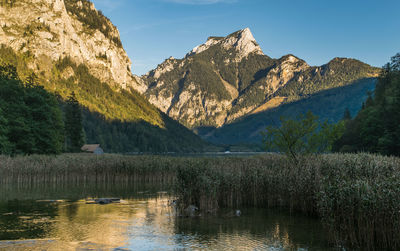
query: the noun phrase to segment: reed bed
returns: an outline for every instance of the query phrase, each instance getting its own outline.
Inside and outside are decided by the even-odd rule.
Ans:
[[[302,159],[297,165],[280,155],[266,155],[253,157],[205,158],[183,158],[175,157],[107,155],[97,157],[92,155],[78,154],[67,154],[59,156],[32,156],[11,158],[0,155],[0,183],[23,183],[25,187],[31,183],[62,184],[82,184],[95,182],[101,184],[119,184],[137,182],[157,182],[174,187],[175,194],[179,199],[179,205],[183,208],[193,204],[205,212],[213,212],[219,208],[259,207],[264,208],[286,208],[320,218],[329,233],[333,242],[340,247],[347,247],[365,250],[400,250],[400,158],[363,154],[335,154],[312,156]]]
[[[138,156],[108,155],[96,156],[89,154],[65,154],[57,156],[49,156],[37,155],[12,157],[0,156],[0,183],[28,183],[59,184],[88,183],[99,182],[110,184],[117,182],[120,183],[136,181],[143,182],[149,182],[172,183],[175,178],[176,162],[171,158],[165,158],[154,156]]]
[[[334,154],[307,157],[297,164],[289,161],[282,156],[274,155],[241,159],[206,159],[194,161],[188,165],[177,169],[176,191],[184,206],[195,205],[204,211],[212,212],[217,208],[227,207],[236,208],[247,206],[253,206],[269,208],[274,207],[287,208],[320,218],[330,234],[332,240],[338,247],[347,247],[365,250],[400,250],[400,159],[366,154]]]

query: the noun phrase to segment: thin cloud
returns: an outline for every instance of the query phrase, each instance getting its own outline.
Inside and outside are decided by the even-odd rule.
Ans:
[[[182,4],[199,5],[207,5],[221,3],[233,3],[238,1],[236,0],[165,0],[163,1],[168,2]]]

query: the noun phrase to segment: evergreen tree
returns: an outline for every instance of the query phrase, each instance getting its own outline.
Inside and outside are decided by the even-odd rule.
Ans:
[[[11,146],[7,136],[8,132],[8,124],[6,119],[0,106],[0,154],[6,154],[10,153],[11,149]]]
[[[31,128],[32,136],[35,144],[34,145],[33,153],[48,154],[57,154],[62,152],[64,141],[64,129],[61,110],[58,106],[58,103],[55,97],[49,93],[45,91],[43,87],[39,86],[36,82],[31,82],[27,87],[25,100],[25,104],[29,107],[29,124]]]
[[[344,113],[343,118],[342,120],[346,121],[351,120],[351,116],[350,112],[348,108],[347,107]]]
[[[26,93],[23,85],[19,78],[15,67],[11,65],[6,65],[4,66],[0,66],[0,98],[2,101],[2,107],[4,115],[8,123],[8,133],[7,135],[8,139],[12,144],[11,153],[33,153],[34,142],[29,124],[29,107],[26,106],[25,101],[25,97]]]
[[[81,108],[74,92],[72,92],[67,101],[65,109],[65,126],[66,146],[66,150],[70,152],[80,152],[81,148],[84,143],[84,138],[82,124],[82,113]]]

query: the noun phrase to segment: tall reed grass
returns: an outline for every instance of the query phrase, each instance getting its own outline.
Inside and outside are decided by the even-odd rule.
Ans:
[[[134,181],[147,182],[151,182],[172,183],[175,179],[176,161],[172,158],[165,158],[154,156],[139,156],[107,155],[97,156],[90,154],[65,154],[56,156],[46,156],[40,155],[9,157],[0,156],[0,183],[14,182],[25,183],[42,183],[46,184],[53,183],[58,183],[62,184],[69,183],[101,182],[109,184],[115,182],[121,183]]]
[[[331,236],[331,240],[338,246],[356,248],[363,250],[400,250],[400,159],[380,156],[363,154],[351,155],[334,154],[330,155],[309,156],[296,165],[282,156],[274,155],[241,159],[205,159],[192,162],[188,165],[178,168],[177,172],[176,191],[184,207],[191,204],[198,206],[202,211],[212,211],[220,207],[241,207],[246,206],[269,207],[283,207],[320,217]]]

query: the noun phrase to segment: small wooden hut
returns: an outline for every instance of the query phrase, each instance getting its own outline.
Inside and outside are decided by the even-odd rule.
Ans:
[[[105,153],[104,152],[102,148],[101,149],[100,144],[87,144],[83,146],[82,146],[81,150],[86,153],[92,153],[97,155],[101,155]]]

